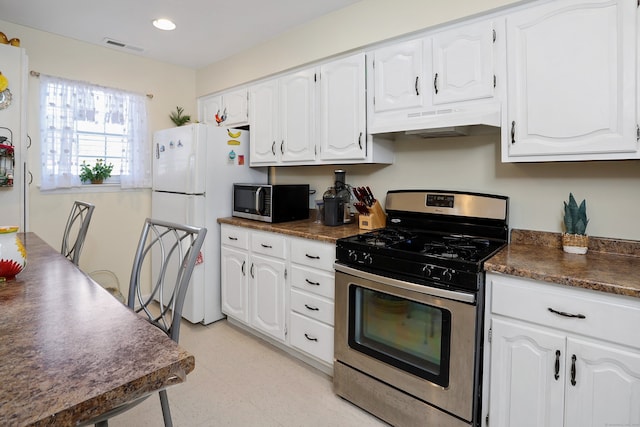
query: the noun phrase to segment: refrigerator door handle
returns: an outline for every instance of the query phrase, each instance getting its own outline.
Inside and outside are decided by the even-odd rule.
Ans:
[[[159,159],[160,157],[160,150],[159,143],[156,143],[156,159]]]

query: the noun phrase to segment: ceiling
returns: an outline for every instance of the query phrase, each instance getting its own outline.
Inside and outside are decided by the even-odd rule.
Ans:
[[[197,69],[254,46],[296,27],[336,10],[356,3],[361,0],[132,0],[0,0],[0,19],[9,22],[78,40],[115,49],[161,61]],[[153,27],[151,21],[158,18],[170,18],[178,27],[173,31],[162,31]],[[109,39],[125,47],[105,43]]]

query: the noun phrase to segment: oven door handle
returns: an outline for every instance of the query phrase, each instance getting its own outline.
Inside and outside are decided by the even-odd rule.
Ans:
[[[445,298],[455,301],[474,304],[476,302],[476,296],[473,294],[462,292],[448,290],[439,288],[421,285],[366,272],[334,262],[334,270],[361,278],[391,286],[395,286],[407,290],[422,294]]]

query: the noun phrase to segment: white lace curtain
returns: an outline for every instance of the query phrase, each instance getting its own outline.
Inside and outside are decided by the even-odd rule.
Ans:
[[[41,159],[42,163],[41,190],[49,190],[59,188],[67,188],[82,185],[78,175],[80,150],[77,131],[79,122],[104,122],[121,125],[122,134],[121,171],[113,171],[113,175],[120,175],[121,188],[151,188],[151,153],[149,141],[146,111],[146,97],[142,95],[94,85],[88,83],[41,75],[40,79],[41,133]]]

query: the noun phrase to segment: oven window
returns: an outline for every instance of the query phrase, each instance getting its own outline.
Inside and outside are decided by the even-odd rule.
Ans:
[[[354,349],[410,373],[447,388],[449,380],[449,362],[451,327],[451,312],[440,307],[427,305],[358,286],[352,285],[349,292],[349,346]]]

